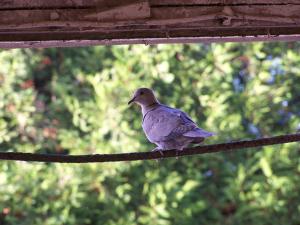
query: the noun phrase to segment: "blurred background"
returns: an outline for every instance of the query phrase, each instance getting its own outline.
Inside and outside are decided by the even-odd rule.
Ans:
[[[233,140],[248,139],[298,132],[300,127],[300,43],[227,43],[220,44],[163,45],[149,46],[141,45],[125,46],[46,49],[0,50],[0,151],[66,154],[92,154],[149,151],[155,147],[145,139],[141,125],[141,114],[138,106],[128,107],[127,103],[137,87],[152,87],[161,102],[185,111],[204,129],[217,133],[217,136],[207,139],[205,144],[225,142]],[[177,159],[165,159],[160,162],[146,161],[94,164],[57,164],[10,162],[0,161],[0,224],[34,225],[39,224],[49,225],[66,224],[74,225],[95,224],[121,225],[138,224],[172,225],[219,224],[300,224],[300,151],[298,143],[294,143],[232,152],[190,156]]]

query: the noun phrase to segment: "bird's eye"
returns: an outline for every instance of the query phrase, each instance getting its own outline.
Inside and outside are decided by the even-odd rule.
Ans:
[[[140,95],[143,95],[145,93],[142,91],[141,90]]]

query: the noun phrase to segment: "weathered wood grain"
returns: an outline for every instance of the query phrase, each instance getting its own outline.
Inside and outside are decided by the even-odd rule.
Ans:
[[[0,9],[12,9],[10,10],[17,9],[52,9],[65,8],[63,9],[70,8],[96,8],[94,7],[103,8],[108,8],[118,6],[123,4],[124,5],[136,2],[138,2],[138,0],[121,0],[123,1],[117,0],[1,0],[0,3]],[[141,3],[144,0],[140,0]]]
[[[121,3],[135,2],[132,0],[78,0],[25,0],[0,0],[0,9],[12,9],[41,8],[45,9],[54,8],[92,8],[97,6],[102,7],[108,7],[115,6]],[[184,5],[245,5],[253,5],[257,4],[264,5],[275,5],[300,4],[300,0],[149,0],[150,5],[155,6],[161,6]]]
[[[156,6],[162,6],[183,5],[203,5],[207,6],[212,5],[277,5],[300,4],[300,0],[149,0],[151,5]]]
[[[140,28],[152,29],[148,26],[159,26],[164,27],[172,25],[178,28],[187,27],[192,23],[196,24],[199,27],[250,26],[253,27],[262,25],[265,26],[288,25],[286,24],[300,26],[300,6],[274,6],[270,8],[267,6],[241,6],[223,7],[219,6],[203,7],[198,6],[192,7],[179,7],[157,8],[150,9],[146,4],[141,3],[100,11],[89,9],[31,10],[18,10],[13,14],[8,10],[4,10],[0,11],[0,28],[8,30],[11,28],[15,30],[20,29],[58,27],[63,27],[68,28],[72,27],[83,28],[81,29],[108,27],[111,29],[118,29],[123,26],[136,26]],[[201,22],[206,21],[206,23]]]
[[[205,41],[210,38],[214,41],[221,40],[232,40],[243,41],[245,36],[249,40],[255,40],[255,36],[265,40],[271,40],[267,37],[281,36],[281,39],[291,37],[295,40],[300,36],[300,1],[289,0],[285,1],[277,0],[262,1],[258,0],[245,1],[241,0],[234,1],[228,0],[190,0],[183,1],[171,0],[136,0],[116,1],[92,0],[84,1],[78,0],[56,1],[32,0],[33,4],[29,5],[30,1],[10,0],[3,0],[0,4],[0,47],[7,47],[8,41],[22,43],[28,42],[37,44],[41,41],[56,41],[73,41],[71,45],[81,40],[106,44],[125,43],[140,43],[145,41],[150,43],[183,41],[183,39]]]

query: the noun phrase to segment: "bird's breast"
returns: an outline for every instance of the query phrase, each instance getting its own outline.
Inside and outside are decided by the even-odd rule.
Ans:
[[[166,137],[178,126],[180,122],[177,116],[173,115],[173,114],[161,109],[157,109],[148,113],[144,118],[144,120],[142,126],[145,133],[147,137],[151,142],[155,142],[163,140]]]

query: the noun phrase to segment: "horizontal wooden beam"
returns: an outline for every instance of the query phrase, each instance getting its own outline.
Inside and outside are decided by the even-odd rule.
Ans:
[[[207,5],[205,6],[212,5],[222,5],[220,6],[229,5],[283,5],[296,4],[300,4],[299,0],[150,0],[150,4],[154,6],[160,5],[160,6],[181,5]]]
[[[52,1],[46,0],[5,0],[0,2],[0,9],[35,9],[40,8],[38,9],[76,8],[84,8],[105,7],[109,7],[117,5],[121,2],[129,2],[124,0],[88,0],[50,0]],[[288,4],[298,5],[300,4],[300,0],[149,0],[150,6],[157,6],[192,5],[207,5],[222,5],[220,6],[229,5],[290,5]]]
[[[91,0],[83,1],[79,0],[61,1],[54,0],[50,1],[41,0],[35,1],[8,0],[0,3],[0,47],[4,48],[32,46],[39,47],[48,47],[47,43],[53,47],[54,43],[58,46],[63,46],[68,44],[80,46],[84,43],[92,45],[96,43],[103,44],[154,43],[193,42],[202,41],[209,42],[261,40],[265,41],[272,40],[299,40],[300,30],[300,0],[271,0],[267,1],[257,0],[188,0],[184,1],[172,0],[131,0],[117,1]]]
[[[48,9],[69,8],[93,8],[97,7],[102,8],[107,8],[120,5],[121,4],[125,4],[129,3],[136,2],[136,0],[121,0],[123,1],[117,0],[50,0],[52,1],[46,0],[2,0],[4,1],[0,1],[0,10],[3,9],[17,9],[15,10],[22,9]]]
[[[86,46],[109,45],[139,44],[149,45],[156,44],[179,44],[200,43],[213,43],[236,42],[253,42],[262,41],[266,42],[283,41],[300,41],[300,35],[282,35],[276,36],[262,35],[253,37],[253,36],[238,37],[240,36],[224,37],[199,37],[191,38],[193,37],[181,38],[153,38],[125,39],[115,39],[107,40],[109,39],[101,40],[86,40],[52,41],[18,41],[0,42],[0,46],[4,49],[21,48],[41,48],[64,47],[82,47]]]

